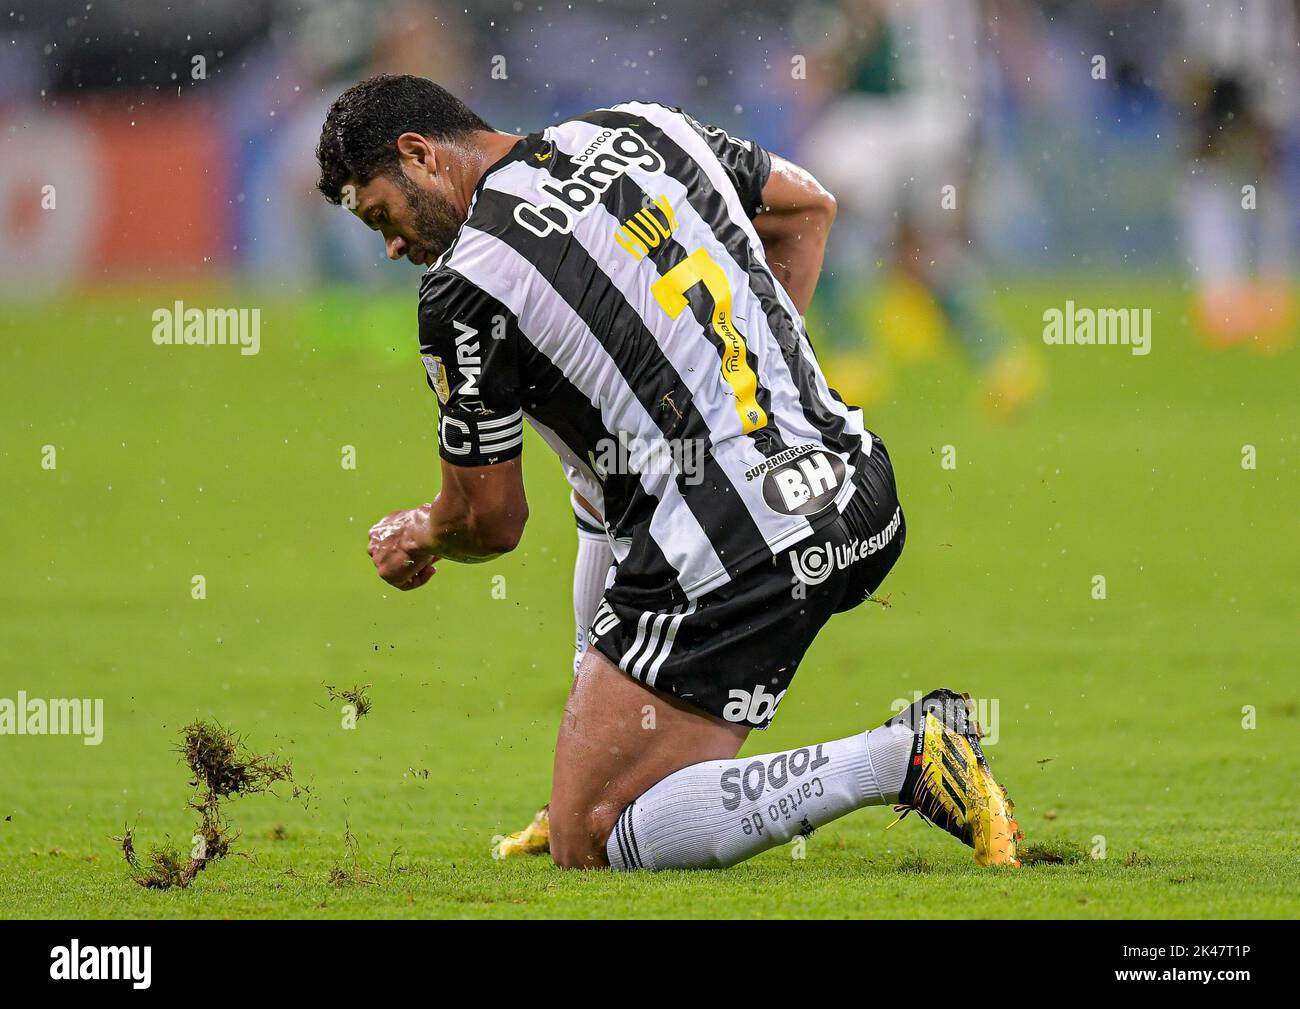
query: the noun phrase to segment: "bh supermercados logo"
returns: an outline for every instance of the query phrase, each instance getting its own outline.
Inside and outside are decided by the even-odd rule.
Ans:
[[[835,500],[847,474],[844,462],[836,455],[810,445],[797,447],[785,451],[746,473],[747,480],[763,475],[762,492],[766,503],[775,511],[788,515],[812,516],[828,508]]]

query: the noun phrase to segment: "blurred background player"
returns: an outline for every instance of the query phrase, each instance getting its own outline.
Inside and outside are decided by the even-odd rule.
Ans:
[[[1291,238],[1292,218],[1282,168],[1288,127],[1294,127],[1296,112],[1297,3],[1292,0],[1177,0],[1179,52],[1170,62],[1171,91],[1183,114],[1185,173],[1176,198],[1185,244],[1185,259],[1196,287],[1195,317],[1207,343],[1218,348],[1249,341],[1259,348],[1272,349],[1289,333],[1293,319]]]
[[[974,171],[980,148],[987,58],[979,42],[987,22],[983,4],[962,0],[841,0],[838,11],[826,21],[826,50],[817,57],[832,75],[832,95],[804,144],[810,169],[837,194],[841,215],[829,258],[835,265],[823,279],[826,338],[830,352],[829,370],[852,398],[871,399],[882,391],[891,362],[933,355],[943,331],[950,333],[984,378],[987,403],[996,410],[1012,412],[1032,398],[1040,382],[1032,360],[1014,347],[992,305],[971,222]],[[869,333],[879,341],[873,361],[865,359],[857,342],[860,333]],[[876,312],[868,312],[862,290],[878,280]]]

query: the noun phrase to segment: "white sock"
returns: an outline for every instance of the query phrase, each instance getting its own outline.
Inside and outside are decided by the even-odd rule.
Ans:
[[[592,531],[595,519],[575,504],[575,512],[585,525],[578,526],[578,548],[574,566],[573,585],[573,602],[576,631],[573,669],[574,675],[588,646],[587,635],[597,607],[604,593],[608,573],[614,559],[605,531]]]
[[[1185,178],[1179,202],[1186,256],[1196,276],[1196,281],[1202,288],[1240,280],[1247,275],[1248,265],[1246,247],[1245,218],[1238,202],[1240,196],[1217,167],[1202,162]]]
[[[1292,256],[1291,225],[1293,218],[1285,184],[1273,172],[1262,181],[1269,192],[1270,212],[1256,221],[1258,252],[1256,266],[1257,274],[1267,279],[1281,281],[1292,276]]]
[[[612,869],[720,868],[730,866],[817,828],[863,806],[895,803],[904,780],[915,734],[905,725],[891,725],[827,743],[772,754],[695,764],[670,775],[634,801],[621,814],[606,846]]]

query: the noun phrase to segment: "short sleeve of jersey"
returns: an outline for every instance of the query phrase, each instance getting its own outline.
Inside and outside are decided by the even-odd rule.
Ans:
[[[472,467],[508,461],[522,454],[523,416],[519,392],[518,355],[519,332],[513,314],[480,288],[456,274],[435,272],[427,274],[421,288],[419,327],[421,355],[430,388],[435,392],[439,405],[438,442],[440,456],[453,465]]]
[[[747,215],[752,219],[760,213],[763,207],[762,191],[768,180],[771,170],[771,159],[769,153],[753,141],[733,137],[721,128],[703,124],[679,109],[677,110],[706,142],[722,164],[740,197]]]

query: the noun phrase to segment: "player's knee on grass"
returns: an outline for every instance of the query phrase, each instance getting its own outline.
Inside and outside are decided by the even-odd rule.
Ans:
[[[607,866],[606,844],[621,811],[601,807],[573,810],[557,810],[553,805],[550,818],[550,849],[553,861],[559,868],[572,869],[602,868]]]
[[[606,846],[622,812],[652,786],[687,766],[708,760],[733,758],[743,743],[749,728],[709,717],[680,700],[651,690],[622,671],[595,647],[588,649],[569,695],[558,737],[550,809],[551,851],[554,862],[562,868],[603,868],[609,863]],[[656,716],[647,722],[647,707]]]

